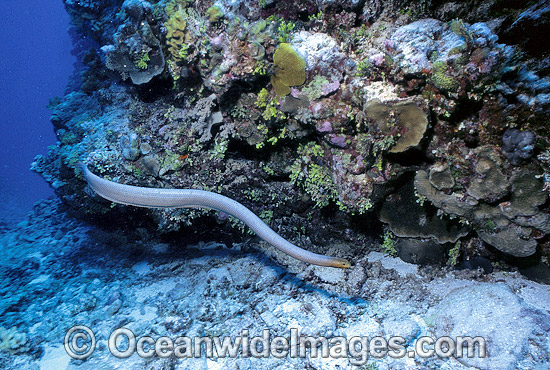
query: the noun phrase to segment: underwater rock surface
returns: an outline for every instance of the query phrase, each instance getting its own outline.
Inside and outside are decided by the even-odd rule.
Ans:
[[[85,217],[113,212],[108,203],[85,191],[85,184],[73,166],[84,159],[95,172],[119,182],[152,187],[198,188],[220,192],[246,205],[289,238],[284,228],[303,228],[314,243],[342,238],[353,244],[364,238],[365,228],[353,225],[370,225],[388,198],[395,204],[398,190],[404,182],[413,183],[420,214],[437,210],[437,217],[459,221],[468,232],[459,234],[463,258],[491,254],[496,250],[521,258],[538,252],[548,259],[550,160],[546,125],[549,115],[548,43],[539,43],[540,50],[533,54],[531,41],[519,42],[510,35],[532,22],[530,38],[539,39],[546,29],[547,1],[524,9],[499,2],[419,5],[412,2],[312,2],[188,1],[100,0],[84,2],[65,1],[79,39],[74,41],[83,61],[81,89],[51,103],[52,119],[59,141],[47,156],[38,156],[32,167],[55,188],[62,200],[80,210]],[[203,210],[148,210],[147,214],[163,232],[198,223],[209,214]],[[385,215],[380,219],[400,238],[406,233]],[[432,223],[430,237],[446,233],[447,222]],[[434,238],[442,245],[458,239]],[[410,231],[413,238],[426,237],[423,232]],[[93,40],[93,45],[83,46],[84,39]],[[227,219],[228,230],[236,226]],[[523,185],[513,179],[526,178]]]
[[[409,341],[425,333],[452,335],[477,325],[467,316],[467,296],[479,297],[472,308],[478,316],[502,319],[492,332],[479,331],[489,337],[498,368],[532,368],[548,361],[548,293],[546,288],[496,271],[536,266],[548,267],[550,256],[550,54],[548,34],[549,2],[466,1],[462,2],[359,1],[203,0],[63,0],[72,20],[75,50],[83,64],[76,72],[79,89],[49,102],[58,142],[31,164],[79,221],[63,215],[53,236],[32,237],[38,228],[22,225],[8,240],[24,249],[37,239],[45,250],[4,274],[28,283],[6,301],[1,333],[9,350],[31,356],[4,361],[37,361],[55,357],[59,348],[49,344],[61,337],[71,321],[101,322],[101,335],[122,322],[142,333],[236,334],[238,329],[248,328],[257,335],[264,326],[285,336],[294,324],[310,335],[400,334]],[[288,241],[314,252],[347,258],[355,264],[347,271],[307,266],[262,244],[271,260],[231,249],[257,243],[243,224],[226,214],[202,209],[138,209],[105,201],[88,188],[76,163],[84,161],[95,174],[115,182],[145,187],[200,189],[220,193],[244,204]],[[384,359],[377,368],[497,368],[486,360]],[[238,368],[277,368],[284,363],[275,359],[261,366],[251,358],[230,363]],[[178,368],[215,368],[229,363],[202,359],[177,364]],[[506,328],[512,312],[526,315],[516,338]],[[84,363],[69,362],[69,368],[97,367],[108,355],[103,341],[102,355]],[[321,359],[295,360],[296,367],[324,368]],[[176,244],[191,244],[218,235],[214,243],[177,250]],[[327,368],[352,368],[347,359],[332,359]],[[40,336],[35,342],[23,339],[17,326]],[[47,301],[29,306],[24,296],[49,297]],[[57,202],[41,205],[54,221]],[[382,255],[380,251],[426,266],[419,267]],[[157,359],[154,366],[167,368],[170,361]],[[535,291],[545,299],[539,304],[529,294]],[[74,318],[57,326],[56,317]],[[27,318],[21,320],[19,307],[25,307]],[[32,222],[44,217],[39,209]],[[515,350],[503,353],[508,342]],[[490,288],[475,280],[487,280]]]
[[[514,271],[486,274],[479,270],[454,271],[413,265],[377,252],[369,252],[349,270],[312,266],[293,260],[265,243],[255,240],[227,245],[204,236],[199,244],[187,232],[166,238],[147,231],[142,225],[124,232],[112,223],[99,227],[76,220],[58,200],[48,200],[37,204],[33,213],[16,227],[1,232],[0,289],[4,298],[0,301],[0,366],[4,369],[95,369],[99,368],[198,369],[271,369],[290,368],[355,369],[359,365],[379,369],[539,369],[549,362],[550,287],[529,281]],[[390,357],[377,358],[357,354],[353,360],[336,356],[318,357],[206,357],[178,359],[174,357],[130,358],[118,359],[109,352],[108,339],[112,330],[126,327],[140,337],[147,335],[153,338],[185,336],[238,336],[246,329],[252,339],[267,329],[272,336],[290,337],[292,328],[305,336],[336,338],[401,336],[407,350],[413,350],[415,341],[424,336],[481,335],[487,339],[488,358]],[[96,351],[86,360],[71,359],[62,347],[66,331],[76,324],[90,326],[97,338]]]
[[[117,182],[158,188],[194,188],[219,192],[244,204],[296,244],[305,235],[319,249],[339,239],[356,246],[380,223],[398,237],[433,240],[465,259],[478,256],[497,258],[537,256],[543,264],[550,256],[549,232],[550,151],[547,124],[550,113],[550,77],[548,73],[548,42],[535,42],[547,36],[547,0],[525,8],[518,4],[493,1],[450,3],[381,2],[197,1],[98,0],[84,2],[64,1],[74,24],[75,51],[82,59],[80,90],[51,101],[52,121],[59,141],[46,156],[38,156],[31,167],[49,182],[63,201],[87,218],[105,214],[136,212],[126,207],[112,206],[88,191],[74,164],[84,160],[95,173]],[[214,219],[224,224],[228,233],[246,231],[230,218],[203,210],[143,210],[162,233]],[[431,231],[407,230],[383,211],[400,208],[413,210],[419,222],[429,213]],[[442,238],[451,223],[462,230],[450,238]],[[410,190],[405,198],[398,196],[403,186]],[[524,42],[513,36],[526,29]],[[360,259],[360,249],[348,253]]]

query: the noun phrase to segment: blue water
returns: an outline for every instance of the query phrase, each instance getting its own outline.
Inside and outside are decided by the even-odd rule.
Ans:
[[[71,42],[67,30],[69,19],[61,0],[1,0],[0,5],[0,91],[0,198],[0,217],[15,220],[24,216],[37,200],[50,196],[53,192],[43,179],[29,170],[30,164],[36,154],[47,152],[47,146],[55,144],[56,140],[49,118],[50,114],[46,106],[51,97],[63,95],[75,58],[70,54]]]

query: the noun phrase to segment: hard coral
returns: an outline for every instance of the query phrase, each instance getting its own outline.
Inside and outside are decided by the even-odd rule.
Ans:
[[[121,136],[119,143],[120,144],[122,156],[126,159],[131,161],[135,160],[140,157],[140,152],[139,148],[140,144],[139,138],[137,134],[132,132],[127,135]]]
[[[305,70],[305,60],[294,50],[290,44],[286,43],[281,43],[273,56],[273,60],[276,67],[276,73],[271,78],[271,82],[277,95],[282,96],[288,95],[290,92],[290,87],[302,85],[305,81],[306,77]]]
[[[414,194],[414,187],[412,182],[408,182],[395,193],[388,197],[381,208],[379,216],[381,221],[389,224],[391,231],[396,235],[400,237],[413,238],[431,238],[440,243],[456,242],[460,238],[468,234],[469,228],[456,222],[443,218],[439,218],[432,206],[431,209],[416,202],[416,198]]]
[[[182,10],[177,10],[171,14],[170,18],[165,24],[167,32],[166,37],[169,51],[171,56],[175,61],[179,61],[183,60],[183,56],[181,53],[182,48],[184,48],[188,40],[185,31],[187,26],[187,22],[185,18]]]
[[[101,50],[106,54],[106,63],[107,68],[121,73],[123,79],[130,77],[133,83],[137,85],[147,83],[154,77],[162,73],[164,69],[164,58],[159,41],[153,29],[146,19],[151,12],[151,5],[144,1],[128,0],[123,3],[124,17],[124,21],[118,28],[114,36],[114,44],[102,46]]]
[[[435,86],[439,89],[444,91],[455,92],[458,88],[459,84],[456,78],[447,72],[447,68],[448,68],[446,63],[442,61],[438,61],[433,64],[433,72],[432,79]]]
[[[461,217],[473,226],[482,240],[501,251],[514,256],[523,257],[533,254],[536,250],[537,242],[533,236],[539,233],[548,234],[550,230],[550,215],[540,208],[547,201],[547,195],[543,190],[542,181],[527,169],[513,169],[510,175],[510,168],[506,169],[503,159],[495,147],[485,146],[473,150],[469,159],[474,163],[469,172],[451,174],[453,181],[446,174],[443,182],[447,185],[455,184],[450,188],[442,187],[440,179],[442,172],[440,163],[428,172],[421,170],[417,172],[415,179],[415,189],[418,194],[450,217]],[[431,171],[436,171],[433,177]]]
[[[512,165],[517,166],[521,165],[526,160],[530,159],[534,153],[535,136],[532,132],[526,131],[522,131],[515,129],[509,129],[505,131],[502,139],[503,143],[502,150],[503,155],[507,158]]]
[[[395,130],[396,138],[395,143],[389,151],[391,153],[400,153],[419,145],[423,137],[428,125],[428,121],[426,112],[415,104],[415,102],[409,99],[390,103],[383,104],[378,101],[372,101],[365,106],[365,114],[375,120],[379,128],[382,132],[390,134]]]
[[[4,351],[9,353],[14,354],[25,352],[28,348],[28,343],[26,334],[18,331],[16,327],[12,327],[10,330],[0,327],[0,352]]]
[[[206,13],[208,15],[208,19],[210,23],[215,23],[219,21],[224,15],[221,9],[217,6],[213,6],[209,8]]]

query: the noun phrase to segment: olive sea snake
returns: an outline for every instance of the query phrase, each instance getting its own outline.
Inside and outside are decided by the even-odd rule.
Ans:
[[[78,164],[92,190],[102,197],[113,202],[122,204],[148,208],[203,208],[221,211],[239,219],[252,229],[258,236],[278,249],[299,260],[316,265],[343,268],[350,268],[350,262],[345,259],[317,254],[303,249],[289,242],[279,235],[269,227],[257,216],[245,206],[230,198],[213,192],[191,189],[180,189],[148,188],[121,184],[104,179],[94,174],[83,163]]]

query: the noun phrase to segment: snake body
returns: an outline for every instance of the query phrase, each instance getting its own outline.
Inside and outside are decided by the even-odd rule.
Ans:
[[[350,268],[350,263],[346,259],[318,254],[305,250],[289,242],[279,235],[268,226],[257,216],[245,206],[234,200],[223,195],[207,191],[192,189],[181,189],[149,188],[122,184],[107,180],[92,173],[84,164],[80,163],[79,166],[92,190],[100,196],[115,203],[147,208],[204,208],[216,210],[229,214],[245,223],[249,227],[261,238],[280,250],[297,259],[315,265],[343,268]]]

